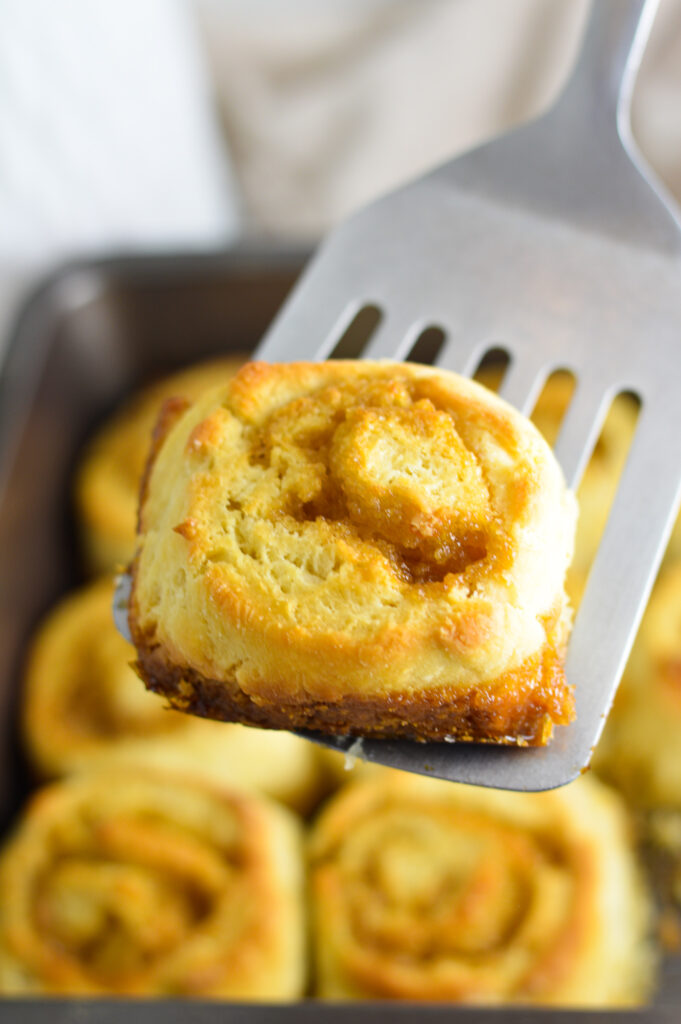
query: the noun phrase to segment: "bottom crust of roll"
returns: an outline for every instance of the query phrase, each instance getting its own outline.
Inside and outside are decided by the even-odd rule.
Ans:
[[[136,638],[138,658],[135,668],[149,689],[165,696],[173,708],[201,717],[273,729],[312,731],[369,738],[400,738],[424,742],[448,740],[522,746],[543,746],[550,740],[554,724],[567,724],[574,719],[574,695],[564,676],[562,653],[547,645],[541,653],[487,686],[468,688],[459,692],[444,687],[382,695],[342,694],[335,701],[319,701],[308,696],[274,701],[245,693],[234,680],[221,681],[204,677],[194,670],[170,663],[159,645],[147,646]]]

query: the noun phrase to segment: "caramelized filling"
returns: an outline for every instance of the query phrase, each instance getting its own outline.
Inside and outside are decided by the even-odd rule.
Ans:
[[[484,474],[475,453],[461,439],[453,413],[413,394],[413,383],[404,379],[364,379],[345,385],[334,385],[284,404],[263,424],[249,428],[249,464],[275,474],[279,482],[277,507],[270,510],[271,517],[289,516],[298,523],[324,521],[340,528],[343,536],[374,545],[387,557],[396,575],[407,583],[441,582],[448,574],[459,574],[503,549]],[[240,503],[245,515],[250,514],[249,499]]]

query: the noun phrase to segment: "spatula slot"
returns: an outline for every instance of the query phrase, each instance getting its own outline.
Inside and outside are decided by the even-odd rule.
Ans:
[[[473,379],[494,392],[498,392],[510,363],[510,355],[506,350],[500,347],[493,347],[486,351],[473,374]]]
[[[541,391],[532,411],[531,418],[549,444],[554,445],[566,413],[575,393],[576,383],[575,375],[567,369],[557,369],[549,375]]]
[[[580,514],[574,570],[585,578],[589,571],[602,537],[627,459],[636,430],[641,404],[639,399],[630,392],[623,392],[615,396],[608,410],[589,459],[577,493],[580,506]]]
[[[554,447],[555,453],[563,469],[568,485],[574,488],[578,486],[598,439],[614,398],[613,392],[599,379],[583,376],[578,380],[573,397],[565,413]]]
[[[407,361],[417,363],[428,365],[434,365],[446,338],[446,334],[441,328],[433,325],[426,328],[419,334],[407,357]]]
[[[499,395],[525,415],[529,415],[535,404],[549,374],[553,370],[552,366],[546,364],[546,358],[542,353],[534,352],[528,352],[517,354],[513,352],[511,356],[510,363],[499,389]]]
[[[345,329],[328,356],[329,359],[351,359],[358,358],[383,319],[383,313],[377,305],[367,304],[361,307]]]

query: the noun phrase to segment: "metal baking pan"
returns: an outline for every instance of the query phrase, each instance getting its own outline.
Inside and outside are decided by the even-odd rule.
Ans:
[[[17,729],[19,690],[27,641],[37,621],[65,591],[81,582],[70,497],[73,470],[86,438],[125,396],[148,379],[199,359],[226,352],[253,348],[294,282],[307,255],[305,250],[253,245],[215,254],[110,258],[70,264],[56,271],[29,297],[13,331],[0,379],[0,774],[0,821],[5,831],[26,797],[31,779],[22,758]],[[417,1022],[471,1021],[481,1024],[536,1022],[540,1024],[585,1024],[681,1021],[681,957],[666,957],[654,1005],[644,1010],[619,1012],[488,1009],[384,1003],[323,1004],[312,1000],[284,1006],[206,1002],[93,1000],[0,1000],[0,1017],[20,1024],[82,1022],[113,1024],[125,1013],[142,1024],[208,1024],[229,1019],[230,1024],[305,1024],[323,1018],[334,1024],[378,1024]]]

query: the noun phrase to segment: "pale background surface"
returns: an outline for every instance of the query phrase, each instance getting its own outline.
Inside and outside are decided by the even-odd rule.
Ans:
[[[55,264],[74,255],[138,249],[199,248],[230,242],[238,230],[238,198],[212,101],[212,89],[192,8],[185,0],[0,0],[0,340],[26,288]]]
[[[313,238],[362,203],[431,166],[541,111],[558,91],[574,59],[589,0],[301,0],[59,0],[2,0],[0,7],[0,340],[23,292],[41,274],[65,257],[95,252],[215,247],[245,234]],[[635,133],[646,156],[681,201],[681,0],[662,0],[634,100]]]
[[[555,96],[573,64],[589,0],[325,0],[196,0],[221,112],[251,224],[269,232],[315,234],[372,197],[456,153],[540,112]],[[662,0],[636,90],[634,106],[635,131],[643,152],[681,200],[681,0]]]

